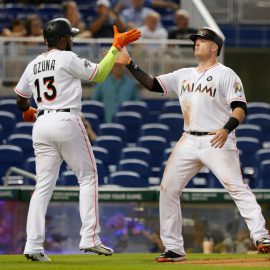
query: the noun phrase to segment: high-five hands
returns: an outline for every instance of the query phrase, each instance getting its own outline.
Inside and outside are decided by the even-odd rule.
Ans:
[[[125,46],[137,40],[141,37],[141,32],[137,29],[133,29],[129,31],[123,33],[119,33],[118,29],[116,25],[113,26],[114,34],[114,39],[113,46],[117,48],[119,50]]]

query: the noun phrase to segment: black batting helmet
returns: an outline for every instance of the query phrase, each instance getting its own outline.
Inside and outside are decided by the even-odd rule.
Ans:
[[[79,31],[80,30],[76,28],[72,28],[71,24],[70,24],[69,20],[68,20],[64,18],[58,18],[50,21],[46,24],[43,30],[43,35],[44,37],[47,41],[49,46],[55,46],[60,38],[62,37],[69,36],[67,35],[75,36]]]
[[[200,29],[199,29],[197,33],[195,34],[190,35],[190,38],[194,43],[198,37],[199,37],[214,41],[218,46],[218,51],[217,55],[219,55],[223,45],[224,40],[223,39],[223,38],[212,29],[208,27],[204,27]]]

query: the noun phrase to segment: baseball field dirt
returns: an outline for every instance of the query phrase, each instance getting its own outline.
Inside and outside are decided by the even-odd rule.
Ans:
[[[187,254],[187,260],[179,263],[158,263],[154,262],[154,258],[159,254],[115,254],[110,257],[100,256],[92,254],[73,255],[49,255],[52,260],[50,263],[46,263],[27,261],[23,255],[0,255],[0,269],[7,270],[11,269],[14,270],[44,269],[49,270],[53,269],[56,270],[84,270],[88,269],[95,270],[164,270],[170,269],[191,270],[223,269],[226,270],[234,270],[251,269],[253,270],[270,269],[270,255],[253,254],[249,255],[243,254],[211,254],[207,255],[199,254]]]

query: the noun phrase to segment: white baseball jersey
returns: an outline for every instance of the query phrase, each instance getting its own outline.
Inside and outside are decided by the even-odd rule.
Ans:
[[[167,91],[173,91],[178,95],[184,119],[184,131],[196,131],[207,132],[221,128],[228,120],[228,118],[231,113],[230,103],[234,101],[239,101],[246,102],[244,91],[241,80],[233,70],[219,63],[200,73],[196,68],[183,68],[168,74],[162,75],[157,77],[166,95]]]
[[[70,51],[62,51],[55,49],[44,53],[43,53],[30,62],[26,68],[20,80],[14,90],[19,95],[23,97],[29,98],[33,95],[39,110],[73,109],[76,113],[81,111],[81,99],[82,93],[81,80],[90,80],[95,77],[98,70],[98,65],[87,60],[79,58],[76,54]]]

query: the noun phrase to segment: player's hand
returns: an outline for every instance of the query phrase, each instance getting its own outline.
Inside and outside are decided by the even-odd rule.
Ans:
[[[210,132],[209,131],[209,135],[214,135],[210,142],[211,142],[211,146],[217,148],[222,148],[226,142],[226,141],[228,137],[228,132],[223,128],[217,130]]]
[[[133,29],[129,31],[123,33],[119,33],[116,25],[113,25],[114,35],[114,39],[113,46],[117,48],[119,50],[128,44],[129,44],[137,40],[141,37],[141,32],[137,29]]]
[[[123,47],[119,52],[117,56],[116,63],[124,65],[130,64],[129,63],[131,59],[125,47]]]
[[[23,120],[27,122],[35,122],[36,118],[37,110],[34,108],[30,106],[27,111],[24,111],[23,114]]]

